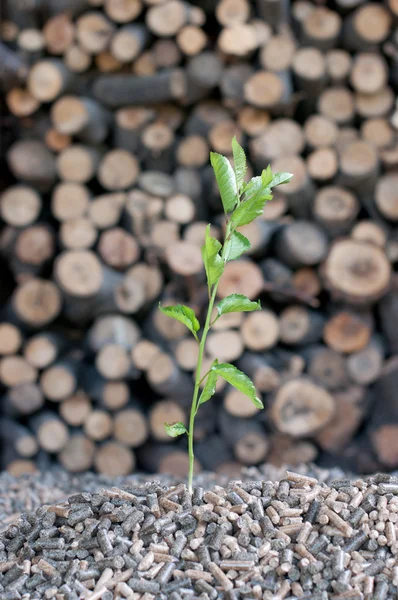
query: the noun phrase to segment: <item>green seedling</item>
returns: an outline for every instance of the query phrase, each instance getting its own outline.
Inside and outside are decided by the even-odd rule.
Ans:
[[[248,376],[231,364],[219,363],[216,358],[208,372],[202,375],[202,364],[207,336],[212,326],[222,315],[233,312],[249,312],[261,309],[260,301],[255,302],[240,294],[231,294],[216,303],[216,316],[212,316],[217,294],[218,285],[227,262],[237,259],[250,248],[250,241],[237,229],[250,223],[262,214],[266,202],[272,199],[272,188],[290,181],[293,175],[289,173],[281,173],[273,174],[270,165],[259,176],[253,177],[249,182],[245,183],[246,167],[246,155],[234,136],[232,141],[233,167],[227,158],[217,153],[211,152],[210,159],[219,189],[226,220],[226,228],[224,244],[210,235],[210,225],[207,225],[202,253],[207,280],[209,302],[204,326],[200,336],[201,325],[193,310],[187,306],[179,304],[165,307],[159,306],[162,313],[183,323],[192,333],[199,345],[195,382],[188,430],[182,422],[165,424],[166,433],[173,438],[186,434],[188,438],[189,468],[188,475],[188,489],[192,493],[194,458],[194,434],[195,418],[201,405],[210,400],[216,392],[217,379],[221,378],[249,397],[257,408],[263,408],[263,403],[257,395],[254,385]]]

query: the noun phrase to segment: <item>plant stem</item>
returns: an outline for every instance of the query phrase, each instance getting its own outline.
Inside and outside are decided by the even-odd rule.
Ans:
[[[207,335],[211,326],[211,318],[216,297],[219,281],[217,281],[214,285],[209,301],[206,319],[199,347],[198,359],[196,373],[194,390],[191,407],[189,424],[188,439],[189,466],[188,477],[188,490],[192,495],[193,489],[194,450],[194,426],[195,418],[198,406],[197,405],[200,388],[200,385],[203,379],[201,376],[203,357]],[[225,241],[228,240],[231,230],[230,222],[228,223],[226,232]],[[225,251],[226,245],[224,241],[221,257],[225,260]]]

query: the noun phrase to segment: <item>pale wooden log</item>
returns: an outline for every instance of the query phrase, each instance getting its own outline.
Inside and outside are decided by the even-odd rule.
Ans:
[[[352,386],[344,390],[333,394],[336,405],[336,412],[332,420],[316,436],[316,440],[323,450],[333,453],[343,450],[351,441],[355,435],[363,419],[366,407],[365,394],[364,388],[360,386]]]
[[[85,183],[91,180],[94,176],[100,160],[100,153],[94,148],[78,144],[72,144],[60,152],[57,159],[57,170],[59,175],[62,180],[77,183]]]
[[[387,86],[373,94],[356,93],[355,98],[355,102],[356,112],[363,118],[368,118],[387,117],[390,113],[393,107],[395,98],[392,88]]]
[[[305,142],[302,128],[294,121],[290,119],[277,119],[264,127],[264,131],[261,135],[254,137],[249,146],[255,163],[259,168],[263,168],[263,165],[286,154],[299,154],[303,151]]]
[[[271,348],[277,344],[279,338],[280,330],[279,322],[275,314],[270,310],[263,310],[261,311],[252,313],[245,318],[241,330],[243,342],[246,348],[253,351],[262,351]]]
[[[23,354],[27,361],[34,367],[38,369],[44,369],[50,366],[67,347],[67,343],[64,337],[57,333],[53,332],[47,332],[34,335],[28,340],[24,346]]]
[[[258,108],[277,110],[283,106],[289,104],[291,95],[291,84],[286,72],[277,74],[271,71],[267,71],[263,70],[258,72],[248,79],[244,87],[244,95],[246,102]]]
[[[82,373],[82,383],[85,394],[96,402],[98,406],[108,411],[116,411],[124,407],[128,404],[131,395],[127,381],[108,380],[101,376],[95,368],[86,366]]]
[[[384,361],[385,350],[382,341],[376,337],[372,337],[368,345],[361,350],[357,352],[350,354],[347,358],[346,364],[348,373],[353,382],[362,385],[368,385],[376,381],[381,374]]]
[[[189,371],[195,370],[197,364],[198,352],[198,345],[196,341],[192,338],[187,338],[176,342],[174,349],[174,354],[178,365],[183,369]]]
[[[23,323],[30,327],[39,328],[48,324],[58,316],[61,310],[61,299],[59,291],[56,285],[49,281],[36,278],[27,281],[19,285],[15,290],[11,300],[13,309],[17,318]]]
[[[111,38],[115,28],[114,24],[102,13],[98,11],[89,11],[77,19],[76,24],[76,34],[77,40],[82,48],[90,54],[98,54],[102,51],[107,49]]]
[[[201,8],[183,2],[179,0],[169,0],[169,1],[150,8],[146,14],[146,25],[150,31],[159,37],[170,37],[175,35],[189,22],[192,24],[200,26],[204,24],[205,16]]]
[[[224,120],[217,124],[210,129],[208,137],[210,145],[214,150],[220,153],[226,153],[226,154],[230,152],[230,144],[231,134],[233,138],[233,133],[235,130],[237,139],[242,144],[242,135],[237,127],[235,122],[231,120]]]
[[[259,411],[252,402],[246,395],[239,391],[234,388],[230,387],[226,391],[224,395],[223,405],[225,410],[230,414],[236,417],[247,418],[255,416]]]
[[[212,326],[213,331],[221,331],[233,329],[240,329],[242,325],[243,321],[243,313],[227,313],[221,317],[216,320]],[[218,315],[218,311],[214,308],[212,316],[212,321],[214,321]]]
[[[209,150],[208,144],[204,137],[197,135],[190,135],[183,138],[176,149],[176,157],[179,164],[185,167],[189,167],[198,168],[205,165],[208,160]]]
[[[144,263],[138,263],[129,269],[126,273],[126,279],[132,278],[136,282],[141,282],[143,286],[146,302],[152,302],[160,295],[164,281],[162,273],[157,266],[151,266]]]
[[[2,417],[0,421],[0,431],[3,442],[13,447],[19,456],[27,458],[33,457],[38,451],[38,445],[36,439],[29,430],[29,429],[18,423],[10,419]]]
[[[398,175],[392,172],[381,176],[377,182],[375,192],[375,200],[376,206],[384,218],[394,222],[398,221],[398,193],[397,189],[398,183]]]
[[[310,266],[318,264],[325,258],[328,250],[328,245],[327,238],[321,228],[311,222],[302,220],[303,221],[296,221],[286,225],[278,232],[275,243],[275,250],[278,257],[289,266],[293,267]]]
[[[72,73],[68,70],[60,59],[45,59],[36,63],[30,70],[27,80],[27,88],[33,97],[42,102],[50,102],[54,100],[69,88],[72,82]]]
[[[229,363],[237,360],[243,351],[243,343],[242,338],[239,332],[231,330],[227,330],[223,331],[211,332],[208,337],[206,350],[210,358],[214,359],[218,358],[220,362],[227,362]]]
[[[158,39],[151,47],[150,54],[156,71],[163,68],[170,68],[178,66],[182,60],[182,55],[180,50],[175,41],[170,39]]]
[[[157,68],[155,62],[154,51],[153,53],[152,49],[143,52],[133,63],[132,71],[136,76],[145,77],[151,76],[156,74]]]
[[[346,83],[351,70],[352,62],[351,56],[345,49],[337,48],[328,51],[325,57],[327,74],[333,86],[340,86]]]
[[[381,4],[373,2],[368,2],[358,8],[345,19],[344,26],[344,43],[348,50],[373,51],[378,49],[378,45],[387,39],[392,23],[391,15],[387,8]]]
[[[28,474],[37,473],[37,468],[36,463],[32,461],[27,459],[15,459],[8,462],[4,462],[8,473],[14,477],[19,477]]]
[[[373,143],[378,148],[388,148],[392,146],[395,138],[394,131],[389,122],[386,118],[369,118],[362,123],[360,131],[364,140]]]
[[[151,109],[144,107],[126,107],[116,111],[115,116],[114,139],[115,144],[118,148],[122,148],[131,152],[136,152],[139,147],[141,134],[145,126],[155,118],[155,112]]]
[[[390,285],[391,267],[383,250],[371,244],[346,238],[333,243],[323,266],[322,271],[326,287],[331,293],[334,298],[339,298],[356,305],[365,304],[370,304],[385,295]]]
[[[338,128],[335,122],[322,115],[315,114],[309,117],[304,124],[304,133],[307,144],[310,148],[315,149],[323,147],[333,146],[336,141],[338,133]]]
[[[195,56],[204,50],[208,42],[208,38],[205,31],[200,27],[193,25],[186,25],[177,33],[176,41],[179,48],[185,56]]]
[[[281,382],[281,377],[275,365],[268,358],[261,355],[246,352],[239,358],[238,365],[239,369],[249,376],[253,382],[258,392],[264,393],[268,393],[278,388]],[[227,411],[232,413],[225,404],[226,402],[226,396],[225,399],[224,404]],[[245,415],[236,415],[240,417]],[[240,410],[237,406],[236,410]]]
[[[257,137],[264,133],[270,121],[270,117],[268,112],[264,110],[249,106],[243,106],[239,112],[238,121],[240,127],[244,133],[251,137]]]
[[[111,436],[113,429],[113,422],[110,414],[102,410],[91,410],[84,422],[84,432],[88,438],[96,442],[102,441]]]
[[[27,64],[18,54],[14,52],[4,44],[0,42],[0,61],[2,65],[0,76],[1,87],[6,91],[15,85],[24,83],[28,74],[29,69]]]
[[[302,377],[287,382],[282,385],[274,396],[270,411],[270,416],[274,425],[280,433],[286,433],[295,438],[306,437],[311,437],[331,420],[335,412],[335,402],[333,397],[325,390],[306,377]]]
[[[77,473],[84,472],[92,468],[95,449],[94,443],[85,436],[78,433],[72,435],[66,443],[65,446],[58,455],[58,459],[62,466],[68,471],[72,473]]]
[[[26,416],[37,412],[44,406],[44,398],[41,389],[37,383],[23,383],[23,384],[10,388],[7,395],[7,399],[12,411],[16,412],[19,415]]]
[[[133,451],[115,442],[110,441],[105,443],[96,450],[94,458],[94,465],[97,471],[101,474],[113,477],[126,475],[134,471],[136,461]]]
[[[43,50],[46,44],[43,33],[40,29],[33,28],[27,28],[20,31],[17,38],[17,44],[22,56],[27,57],[29,63],[35,62],[41,58],[43,54]]]
[[[115,108],[128,105],[134,105],[151,104],[175,100],[182,97],[185,93],[185,75],[178,69],[171,69],[146,77],[131,76],[122,74],[108,75],[103,75],[97,78],[93,87],[93,93],[96,98],[110,107]]]
[[[166,257],[167,263],[172,272],[176,274],[184,277],[198,275],[203,272],[203,263],[200,249],[195,245],[185,241],[179,241],[172,243],[166,247]]]
[[[313,207],[313,216],[316,221],[325,228],[329,235],[334,236],[346,234],[350,231],[358,215],[359,209],[359,204],[355,195],[345,188],[336,186],[326,186],[319,190],[315,197],[315,201]]]
[[[307,267],[302,267],[295,272],[292,278],[292,284],[294,288],[298,294],[304,295],[309,298],[314,298],[320,294],[322,287],[320,279],[315,269]]]
[[[125,150],[119,149],[114,149],[106,153],[99,166],[98,173],[98,177],[99,181],[104,188],[111,191],[116,191],[121,190],[130,186],[135,182],[138,176],[139,170],[138,162],[134,155]]]
[[[89,68],[91,64],[91,57],[89,53],[77,44],[73,44],[68,47],[65,52],[64,56],[64,60],[66,65],[71,72],[76,73],[82,73],[86,72]]]
[[[88,188],[82,184],[71,182],[62,182],[54,187],[51,200],[51,208],[53,216],[60,222],[63,222],[84,217],[88,209],[90,198],[90,194]]]
[[[356,314],[351,311],[345,310],[341,310],[331,317],[327,322],[324,329],[323,336],[325,343],[331,348],[337,352],[348,354],[360,351],[368,344],[372,331],[370,323],[359,314]]]
[[[114,438],[123,445],[133,448],[143,445],[147,439],[149,434],[149,430],[147,421],[142,411],[137,408],[126,408],[116,413],[114,418],[113,431]]]
[[[106,0],[103,3],[105,12],[111,20],[117,23],[127,23],[135,20],[140,14],[143,8],[141,0]]]
[[[286,198],[289,208],[293,215],[297,218],[308,218],[310,213],[310,206],[315,195],[314,186],[309,176],[305,161],[297,154],[289,154],[281,156],[274,160],[271,164],[273,172],[281,172],[285,171],[293,173],[293,177],[291,181],[283,186],[283,193]]]
[[[21,346],[23,340],[21,332],[19,328],[12,323],[2,322],[0,325],[0,355],[12,355],[17,353]]]
[[[139,370],[147,371],[150,367],[153,361],[157,355],[161,352],[161,348],[155,343],[145,339],[143,339],[138,341],[131,351],[131,356],[134,364]]]
[[[306,345],[316,343],[321,339],[324,323],[324,317],[316,311],[297,305],[293,305],[283,310],[280,316],[279,322],[280,328],[280,338],[281,342],[287,345]]]
[[[71,135],[75,135],[81,140],[90,144],[96,144],[102,142],[107,136],[111,118],[108,112],[97,102],[91,98],[72,96],[64,96],[54,103],[51,109],[51,117],[54,127],[61,133]]]
[[[52,365],[44,370],[40,378],[40,384],[46,398],[54,402],[59,402],[74,394],[77,388],[79,371],[79,366],[75,361],[67,360],[63,360]]]
[[[30,426],[35,433],[39,444],[42,449],[50,453],[56,453],[61,451],[67,443],[69,437],[69,433],[66,426],[55,413],[46,411],[30,419]]]
[[[24,275],[33,276],[40,274],[50,259],[52,259],[55,251],[55,234],[47,224],[39,224],[24,228],[23,230],[14,230],[14,232],[6,230],[2,233],[6,235],[10,234],[12,238],[9,246],[1,249],[9,262],[9,266],[17,279],[21,280]]]
[[[40,102],[35,98],[32,95],[27,89],[19,87],[14,87],[7,93],[6,99],[7,107],[12,114],[18,117],[28,117],[35,113],[40,108]]]
[[[317,47],[305,47],[297,50],[294,55],[292,63],[292,67],[298,89],[303,91],[306,96],[306,100],[313,104],[322,90],[324,89],[326,82],[326,65],[323,53]]]
[[[16,227],[25,227],[36,221],[42,209],[42,202],[39,193],[35,190],[25,185],[14,185],[7,188],[0,196],[0,213],[3,220],[9,225]]]
[[[250,3],[246,0],[221,0],[216,7],[215,14],[218,21],[222,26],[227,27],[246,22],[250,16]]]
[[[93,353],[98,353],[102,348],[108,344],[115,344],[130,351],[137,343],[141,335],[139,328],[133,320],[120,315],[105,315],[97,318],[88,331],[87,338],[87,342],[88,346]]]
[[[59,234],[59,239],[63,248],[72,250],[89,249],[94,245],[98,233],[91,220],[87,218],[79,218],[77,219],[73,219],[63,222],[60,227]]]
[[[149,415],[149,425],[151,434],[155,440],[162,442],[172,442],[172,439],[167,434],[164,427],[165,423],[184,422],[187,426],[187,421],[185,412],[182,409],[174,400],[168,399],[164,400],[161,400],[155,404],[151,408]]]
[[[131,62],[141,53],[145,46],[148,38],[148,33],[144,26],[139,24],[133,24],[129,25],[126,25],[115,32],[110,43],[110,51],[116,60],[123,64]]]
[[[269,443],[268,438],[261,424],[251,420],[235,417],[225,411],[221,411],[219,417],[219,424],[222,435],[228,444],[233,450],[235,456],[241,464],[250,465],[254,465],[264,460],[267,454],[269,447]]]
[[[367,53],[363,52],[356,55],[354,59],[350,75],[350,82],[353,88],[358,92],[365,94],[371,94],[379,92],[386,85],[388,77],[388,65],[384,58],[380,55],[368,52]]]
[[[151,170],[155,170],[169,172],[173,170],[175,162],[174,157],[173,147],[175,139],[174,133],[168,125],[159,121],[156,121],[146,126],[141,136],[141,147],[140,151],[143,168]]]
[[[121,313],[128,314],[133,314],[139,311],[145,304],[148,299],[147,296],[146,282],[128,272],[125,275],[120,283],[116,283],[113,293],[114,302],[117,308]]]
[[[277,72],[291,68],[294,58],[296,50],[296,44],[294,39],[291,35],[284,33],[272,36],[266,44],[260,49],[259,58],[260,62],[264,69]]]
[[[78,390],[74,395],[62,401],[59,408],[59,412],[65,422],[72,427],[77,427],[82,426],[92,410],[90,399],[82,390]]]
[[[2,358],[0,362],[0,379],[3,385],[7,387],[13,387],[28,383],[34,383],[37,379],[38,371],[22,357],[17,355],[9,355]]]
[[[55,159],[53,155],[42,142],[35,140],[18,140],[9,149],[7,153],[7,161],[10,169],[15,178],[33,186],[39,190],[47,191],[54,182],[56,177],[56,172]]]
[[[252,24],[237,23],[231,26],[223,28],[218,38],[218,46],[221,52],[231,56],[241,58],[250,56],[255,51],[258,46],[258,40],[256,35],[256,31]]]
[[[244,294],[252,300],[256,300],[261,293],[264,282],[263,275],[259,267],[253,262],[246,260],[240,260],[227,263],[218,288],[218,295],[223,298],[233,293]]]
[[[387,243],[387,237],[385,229],[381,225],[377,224],[370,220],[362,220],[357,223],[351,230],[351,237],[359,241],[367,242],[372,243],[382,248],[385,248]]]
[[[139,256],[139,247],[134,237],[121,228],[115,227],[105,231],[100,235],[98,243],[98,251],[104,262],[110,266],[119,270],[124,270],[138,260]]]
[[[59,152],[67,148],[72,142],[72,138],[68,135],[59,133],[55,128],[51,128],[46,131],[45,137],[45,143],[49,149],[55,152]]]
[[[117,225],[120,219],[124,205],[126,201],[126,194],[122,192],[116,192],[114,193],[104,194],[95,197],[95,199],[90,202],[88,209],[88,215],[94,226],[101,230]]]
[[[340,354],[329,348],[324,347],[320,345],[305,348],[303,354],[307,361],[307,372],[310,378],[324,389],[332,391],[344,389],[348,387],[350,379],[348,373],[348,367],[345,358]]]
[[[95,64],[99,71],[103,73],[111,73],[115,72],[120,71],[122,67],[122,63],[112,55],[110,51],[103,51],[95,56]]]
[[[68,14],[62,13],[49,18],[43,29],[43,34],[45,43],[47,50],[50,54],[60,55],[67,51],[74,41],[75,29],[73,24]]]
[[[187,404],[192,396],[193,390],[193,383],[191,379],[187,374],[182,372],[167,354],[161,353],[156,355],[152,363],[147,371],[147,379],[149,384],[153,390],[160,394],[180,400]]]
[[[342,151],[340,155],[340,179],[342,184],[362,194],[369,194],[374,188],[379,171],[379,161],[377,152],[373,145],[367,142],[359,140],[347,145]]]
[[[307,158],[308,172],[312,179],[320,184],[330,182],[336,176],[338,169],[338,157],[336,152],[333,148],[327,147],[315,149]]]
[[[104,378],[112,380],[118,380],[122,378],[127,377],[132,366],[131,362],[131,358],[127,350],[115,343],[108,343],[101,348],[98,353],[95,360],[95,364],[98,371]]]
[[[342,22],[341,18],[338,13],[326,7],[319,6],[311,10],[307,16],[303,20],[301,24],[302,28],[302,44],[309,45],[315,46],[324,51],[335,47],[341,30]]]
[[[324,90],[321,94],[318,101],[318,109],[321,114],[335,122],[339,125],[349,124],[353,120],[355,110],[353,94],[347,89],[343,87],[335,86]]]
[[[395,319],[398,313],[398,297],[397,293],[398,287],[398,278],[395,272],[392,277],[392,282],[391,289],[380,302],[378,311],[380,318],[381,329],[387,341],[388,350],[393,354],[398,354],[398,337],[396,328],[391,326]]]

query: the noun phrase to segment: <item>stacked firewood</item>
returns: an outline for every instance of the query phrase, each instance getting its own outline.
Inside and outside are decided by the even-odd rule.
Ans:
[[[0,329],[1,434],[4,444],[1,466],[16,474],[57,462],[71,472],[93,469],[109,475],[125,474],[135,469],[186,474],[185,443],[167,438],[162,423],[188,419],[198,347],[182,325],[163,316],[156,307],[183,300],[202,317],[208,300],[200,249],[208,220],[221,240],[223,231],[220,201],[209,161],[210,149],[229,156],[233,134],[247,149],[250,172],[259,172],[270,162],[274,171],[291,171],[295,176],[266,207],[263,218],[243,228],[252,245],[249,258],[228,263],[219,288],[220,298],[236,291],[263,302],[260,313],[223,315],[210,334],[204,368],[215,358],[234,363],[252,377],[267,409],[259,413],[241,393],[220,383],[216,400],[206,404],[198,417],[196,467],[234,474],[242,464],[318,461],[363,471],[398,467],[398,275],[393,272],[398,258],[398,113],[394,104],[398,81],[398,7],[393,0],[380,3],[338,0],[330,4],[298,0],[288,9],[280,0],[231,0],[188,2],[177,0],[8,0],[1,29],[0,78],[8,111],[2,127],[15,140],[1,150],[10,175],[2,181],[0,251],[12,292],[2,307]]]

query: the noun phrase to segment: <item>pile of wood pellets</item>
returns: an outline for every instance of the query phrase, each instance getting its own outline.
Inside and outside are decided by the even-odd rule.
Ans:
[[[398,598],[398,478],[392,475],[378,475],[365,479],[339,479],[326,484],[313,477],[288,471],[280,481],[233,481],[226,487],[215,485],[211,491],[198,486],[191,497],[183,482],[170,487],[154,482],[73,494],[66,502],[42,506],[34,513],[25,513],[0,536],[0,600],[38,599],[57,600],[169,600],[263,599],[268,600],[296,599],[317,600],[392,600]]]

